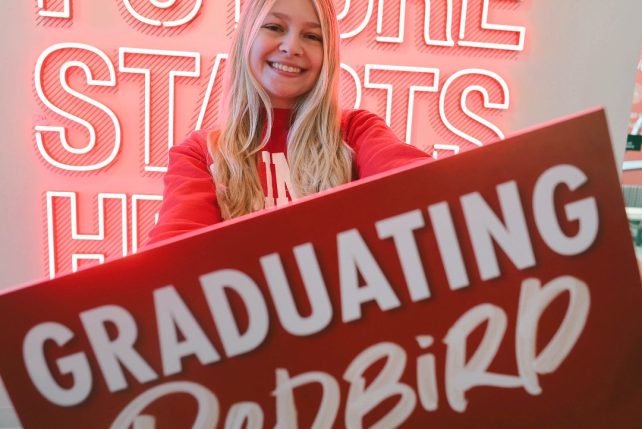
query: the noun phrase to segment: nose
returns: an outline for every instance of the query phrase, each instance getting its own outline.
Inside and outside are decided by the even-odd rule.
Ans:
[[[290,33],[283,38],[279,47],[281,52],[289,55],[298,56],[302,54],[302,47],[299,38],[295,35]]]

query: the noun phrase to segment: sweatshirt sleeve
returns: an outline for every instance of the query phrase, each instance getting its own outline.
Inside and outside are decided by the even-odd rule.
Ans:
[[[208,135],[204,130],[191,133],[183,143],[170,149],[168,169],[164,177],[163,199],[157,223],[150,232],[148,245],[166,239],[222,221],[216,198],[215,186],[209,170],[209,159],[206,140]]]
[[[426,153],[409,144],[400,141],[381,117],[365,110],[353,110],[344,112],[342,119],[342,128],[344,135],[344,139],[355,152],[355,165],[358,178],[363,178],[422,160],[433,160]]]

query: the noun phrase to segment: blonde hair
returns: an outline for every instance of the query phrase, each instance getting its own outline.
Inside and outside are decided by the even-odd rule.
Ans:
[[[258,173],[257,154],[269,141],[273,120],[270,98],[250,70],[249,55],[252,44],[275,0],[250,0],[240,21],[237,34],[232,43],[226,68],[228,84],[225,118],[220,134],[212,133],[208,143],[214,161],[213,172],[219,206],[224,220],[259,210],[265,207],[265,199]],[[352,151],[342,139],[340,127],[341,114],[338,104],[339,52],[339,36],[333,0],[312,0],[320,21],[323,44],[323,60],[320,75],[314,87],[296,102],[293,111],[293,121],[288,135],[287,148],[292,188],[288,191],[293,199],[315,193],[350,181],[352,173]],[[261,133],[265,128],[265,134],[261,140]]]

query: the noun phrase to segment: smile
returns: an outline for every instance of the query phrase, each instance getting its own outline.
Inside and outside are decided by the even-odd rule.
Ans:
[[[268,62],[269,66],[273,68],[278,70],[287,72],[292,73],[300,73],[304,70],[298,67],[293,67],[289,66],[276,62]]]

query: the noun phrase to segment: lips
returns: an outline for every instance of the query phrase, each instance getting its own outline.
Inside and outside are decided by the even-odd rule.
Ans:
[[[304,69],[296,66],[292,66],[288,65],[278,62],[270,62],[268,61],[269,66],[274,69],[280,71],[292,74],[299,74],[306,70]]]

